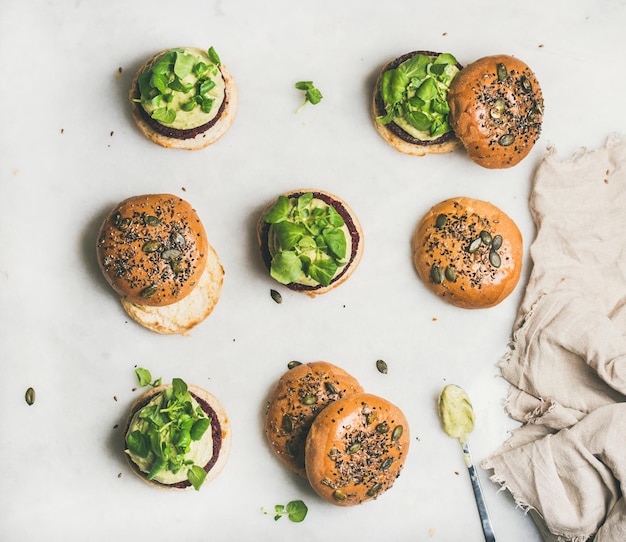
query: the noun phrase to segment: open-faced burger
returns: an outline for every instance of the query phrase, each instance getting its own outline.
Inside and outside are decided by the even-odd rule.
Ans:
[[[148,139],[164,147],[194,150],[207,147],[223,136],[233,123],[238,108],[238,90],[232,76],[212,46],[208,51],[193,47],[180,47],[159,52],[145,62],[136,73],[131,86],[130,95],[133,118],[141,131]]]
[[[219,300],[223,283],[224,271],[214,248],[209,244],[205,230],[198,215],[188,202],[172,194],[149,194],[128,198],[114,207],[103,222],[98,235],[96,248],[98,263],[106,280],[120,297],[124,309],[133,320],[150,330],[164,334],[184,333],[203,321],[213,310]]]
[[[419,156],[451,152],[460,146],[460,142],[455,135],[450,125],[448,117],[450,111],[447,99],[448,90],[451,83],[462,68],[453,55],[446,53],[438,53],[427,51],[415,51],[403,55],[386,64],[380,72],[374,89],[371,110],[376,130],[386,142],[403,153]]]
[[[229,419],[223,407],[214,395],[199,387],[186,384],[182,379],[174,378],[171,385],[163,385],[152,388],[141,395],[133,404],[124,430],[124,450],[132,470],[143,480],[156,487],[175,490],[200,489],[202,485],[212,480],[222,471],[228,460],[232,439]]]
[[[272,278],[291,289],[313,296],[325,293],[346,281],[358,266],[362,256],[364,244],[363,233],[358,219],[345,201],[325,191],[312,189],[299,189],[281,195],[266,207],[257,223],[257,235],[263,261]]]

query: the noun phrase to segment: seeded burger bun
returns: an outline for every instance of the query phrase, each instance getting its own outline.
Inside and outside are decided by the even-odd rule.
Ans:
[[[386,142],[399,151],[411,155],[422,156],[428,154],[439,154],[451,152],[459,147],[460,143],[449,125],[447,97],[448,87],[462,67],[452,55],[426,51],[415,51],[403,55],[386,64],[379,73],[375,86],[371,106],[371,112],[376,130]]]
[[[446,301],[456,306],[469,309],[491,307],[503,301],[515,288],[519,280],[522,268],[523,246],[521,233],[512,219],[491,203],[465,197],[459,197],[446,200],[432,207],[420,221],[414,234],[412,245],[414,265],[420,278],[429,289]]]
[[[202,321],[212,312],[220,297],[224,272],[217,254],[207,239],[206,233],[198,215],[189,203],[179,197],[168,194],[151,194],[131,197],[118,204],[108,215],[99,231],[96,250],[99,266],[106,280],[120,297],[123,307],[131,318],[149,330],[164,334],[184,333]]]
[[[281,195],[264,209],[257,224],[257,237],[263,262],[274,279],[295,291],[303,292],[312,297],[328,292],[348,280],[360,262],[364,248],[363,230],[355,214],[346,202],[331,193],[316,189],[297,189]]]
[[[356,505],[376,498],[391,488],[403,467],[410,445],[409,425],[402,411],[387,400],[371,394],[363,393],[339,399],[324,409],[314,420],[307,437],[305,455],[307,477],[312,488],[325,500],[335,505],[346,506]]]
[[[452,81],[448,95],[450,110],[450,123],[457,136],[462,142],[470,158],[479,165],[488,168],[506,168],[514,166],[527,156],[539,137],[543,118],[543,97],[539,83],[534,73],[523,61],[509,55],[495,55],[482,58],[466,66]]]
[[[147,60],[138,70],[131,85],[130,96],[133,120],[145,136],[162,147],[195,150],[209,146],[225,134],[235,120],[238,104],[238,90],[231,74],[212,47],[208,51],[193,47],[180,47],[159,52]]]
[[[355,378],[339,367],[323,361],[318,361],[294,366],[280,378],[271,392],[266,411],[264,426],[266,436],[272,450],[279,460],[291,471],[305,477],[305,447],[308,431],[314,419],[325,407],[341,398],[362,392],[362,387]]]
[[[223,406],[213,394],[199,387],[185,384],[181,379],[174,379],[172,384],[163,385],[151,388],[136,399],[132,404],[123,435],[125,455],[133,472],[150,485],[164,489],[175,490],[186,490],[199,487],[216,478],[226,465],[230,452],[232,436],[229,418]],[[170,459],[176,462],[182,459],[175,454],[181,454],[183,462],[192,463],[202,469],[206,474],[195,479],[188,474],[187,465],[173,473],[166,464],[158,468],[158,459],[150,448],[149,442],[150,434],[157,427],[151,425],[153,417],[139,415],[142,410],[156,407],[164,408],[173,402],[188,403],[188,407],[179,411],[191,412],[194,423],[185,422],[176,416],[178,409],[172,409],[172,415],[163,420],[169,429],[158,432],[163,443],[167,444],[170,452]],[[179,428],[186,423],[190,425],[187,437],[181,438]],[[198,407],[202,410],[202,416],[195,411]],[[197,426],[197,420],[202,420]],[[197,487],[191,481],[196,481]]]

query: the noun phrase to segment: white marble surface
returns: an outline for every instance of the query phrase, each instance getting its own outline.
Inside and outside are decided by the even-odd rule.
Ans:
[[[478,421],[470,442],[477,462],[496,450],[515,425],[502,411],[506,388],[494,365],[503,353],[531,265],[527,250],[535,234],[527,204],[533,171],[550,145],[565,159],[581,147],[600,147],[609,133],[622,130],[626,112],[624,71],[626,3],[618,0],[497,2],[333,1],[304,2],[186,1],[0,2],[0,47],[4,76],[0,130],[0,383],[0,452],[0,540],[9,541],[201,540],[307,540],[479,541],[482,535],[460,449],[439,427],[435,402],[440,388],[453,381],[471,393]],[[544,90],[546,113],[542,139],[521,165],[506,171],[488,171],[471,163],[463,152],[420,159],[399,154],[384,143],[371,126],[368,107],[374,77],[384,62],[415,49],[450,51],[464,64],[487,54],[506,53],[521,57],[535,70]],[[412,447],[404,470],[393,489],[374,502],[347,510],[321,502],[303,482],[286,473],[269,452],[261,427],[267,393],[290,360],[326,360],[343,366],[369,390],[401,405],[411,423]],[[96,231],[108,209],[129,195],[162,191],[182,195],[197,208],[227,272],[222,297],[214,313],[187,337],[157,336],[129,321],[97,270],[94,251]],[[234,438],[230,461],[219,478],[198,492],[179,494],[152,489],[131,474],[121,452],[120,424],[136,394],[134,368],[139,364],[167,381],[177,376],[216,393],[230,413]],[[427,292],[412,268],[409,239],[418,220],[430,206],[447,197],[463,195],[490,200],[515,218],[525,238],[526,273],[514,294],[493,310],[465,311],[448,306]],[[264,271],[255,246],[254,226],[261,208],[279,192],[308,185],[328,190],[346,199],[357,213],[365,230],[366,254],[350,281],[326,296],[313,300],[280,288],[284,302],[278,306],[268,295],[274,284]],[[215,46],[240,88],[240,112],[230,132],[214,146],[197,152],[165,150],[143,139],[130,119],[127,95],[133,71],[153,52],[178,45]],[[495,530],[502,542],[541,540],[532,520],[480,472]],[[260,509],[303,498],[310,510],[303,524],[275,520]],[[325,95],[321,104],[294,114],[302,99],[293,84],[311,78]],[[27,407],[23,394],[30,385],[37,391],[36,404]],[[390,373],[377,373],[375,360],[386,359]]]

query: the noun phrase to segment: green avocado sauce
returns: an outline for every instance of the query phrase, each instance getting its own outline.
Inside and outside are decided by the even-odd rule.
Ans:
[[[351,248],[349,230],[340,214],[332,207],[309,192],[294,199],[281,195],[263,217],[264,221],[270,225],[268,233],[268,247],[271,257],[270,275],[281,284],[290,284],[295,283],[308,286],[328,286],[332,280],[348,262],[347,257]]]
[[[437,139],[451,130],[448,120],[450,110],[447,100],[448,90],[453,79],[459,71],[456,58],[450,54],[444,53],[437,56],[431,56],[418,53],[401,63],[398,67],[387,70],[383,73],[380,84],[380,91],[385,109],[385,114],[377,118],[378,122],[385,124],[394,123],[411,136],[423,141]]]
[[[168,51],[154,59],[151,64],[138,76],[139,98],[135,100],[153,119],[166,126],[182,130],[195,128],[210,122],[217,114],[225,98],[225,82],[219,67],[221,63],[219,57],[212,47],[207,51],[195,48],[176,48]]]
[[[463,444],[466,442],[467,436],[474,430],[475,418],[472,406],[467,393],[461,388],[455,385],[448,385],[440,393],[438,404],[438,409],[443,429],[449,437],[458,439]]]
[[[209,463],[213,455],[213,442],[211,428],[211,422],[198,403],[188,391],[187,386],[182,380],[174,378],[171,386],[154,396],[147,404],[134,413],[125,436],[126,444],[126,452],[135,465],[145,474],[147,478],[164,484],[172,484],[188,480],[196,490],[200,488],[206,476],[203,466]]]

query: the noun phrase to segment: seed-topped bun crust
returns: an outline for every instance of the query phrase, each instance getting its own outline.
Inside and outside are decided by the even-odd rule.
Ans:
[[[429,140],[420,140],[406,132],[395,123],[383,124],[378,119],[386,115],[385,106],[381,92],[381,84],[384,74],[387,70],[396,68],[405,61],[418,54],[426,55],[432,57],[437,57],[440,53],[429,51],[415,51],[405,54],[387,63],[381,70],[378,75],[373,92],[370,111],[376,131],[387,143],[400,152],[415,156],[424,156],[428,154],[445,154],[455,150],[462,145],[452,130],[435,139]],[[457,64],[458,69],[462,68],[461,64]]]
[[[419,222],[413,237],[412,245],[414,265],[420,278],[429,289],[446,301],[456,306],[469,309],[491,307],[501,302],[513,291],[519,280],[522,268],[523,246],[521,233],[512,219],[491,203],[470,198],[459,197],[446,200],[432,207]]]
[[[540,135],[543,116],[543,97],[539,83],[534,73],[523,61],[509,55],[495,55],[482,58],[466,66],[452,81],[448,95],[450,110],[450,124],[466,149],[469,156],[476,163],[486,168],[507,168],[516,165],[530,152]]]
[[[182,333],[192,328],[210,314],[220,297],[224,273],[216,251],[209,243],[201,220],[189,203],[177,196],[166,194],[149,194],[128,198],[116,206],[109,214],[100,228],[96,248],[98,264],[106,280],[120,297],[125,310],[134,320],[150,330],[161,333]]]
[[[207,474],[204,485],[217,477],[226,465],[230,454],[232,436],[229,418],[223,406],[215,396],[206,390],[194,385],[188,385],[188,390],[208,417],[212,419],[210,429],[213,442],[213,456],[203,467]],[[123,434],[124,444],[124,449],[127,450],[126,437],[133,417],[137,411],[145,406],[157,395],[172,385],[168,384],[151,388],[138,397],[132,404]],[[129,455],[125,454],[132,471],[151,486],[170,490],[190,490],[193,486],[187,480],[171,484],[166,484],[153,480],[148,480],[146,474],[134,463]]]
[[[264,422],[265,434],[272,450],[280,461],[291,471],[305,477],[305,447],[308,431],[315,417],[328,405],[342,398],[362,392],[362,387],[355,378],[342,369],[328,362],[318,361],[296,366],[285,373],[279,380],[270,394]]]
[[[282,195],[288,198],[297,198],[308,193],[312,193],[314,199],[318,199],[330,206],[341,216],[349,233],[349,239],[346,239],[347,251],[346,262],[327,286],[320,284],[311,285],[294,282],[285,285],[292,290],[305,293],[311,297],[326,293],[347,281],[358,266],[364,251],[364,237],[361,225],[355,213],[344,200],[329,192],[318,189],[296,189]],[[264,214],[275,204],[275,199],[265,207],[257,223],[257,238],[263,262],[269,272],[271,268],[272,256],[269,245],[270,224],[264,221]]]
[[[307,477],[312,488],[325,500],[338,506],[352,506],[377,498],[391,488],[402,469],[410,446],[410,433],[407,419],[399,408],[385,399],[371,394],[363,393],[337,400],[321,412],[314,421],[307,437],[305,457]]]
[[[179,197],[168,194],[152,194],[131,197],[118,204],[105,219],[98,236],[97,250],[98,262],[107,281],[119,295],[135,303],[152,306],[165,306],[180,300],[190,293],[200,279],[206,264],[208,243],[206,233],[199,217],[189,203]]]
[[[138,81],[141,73],[146,69],[158,58],[172,49],[167,49],[157,53],[151,57],[139,68],[133,79],[129,95],[132,106],[132,117],[140,131],[151,141],[165,148],[174,148],[186,150],[198,150],[206,147],[216,142],[228,131],[235,119],[238,108],[238,89],[232,75],[224,64],[220,64],[218,68],[225,83],[225,96],[217,115],[209,122],[197,128],[182,130],[173,129],[151,118],[137,101],[140,96]],[[187,47],[182,49],[201,51],[199,48]]]

